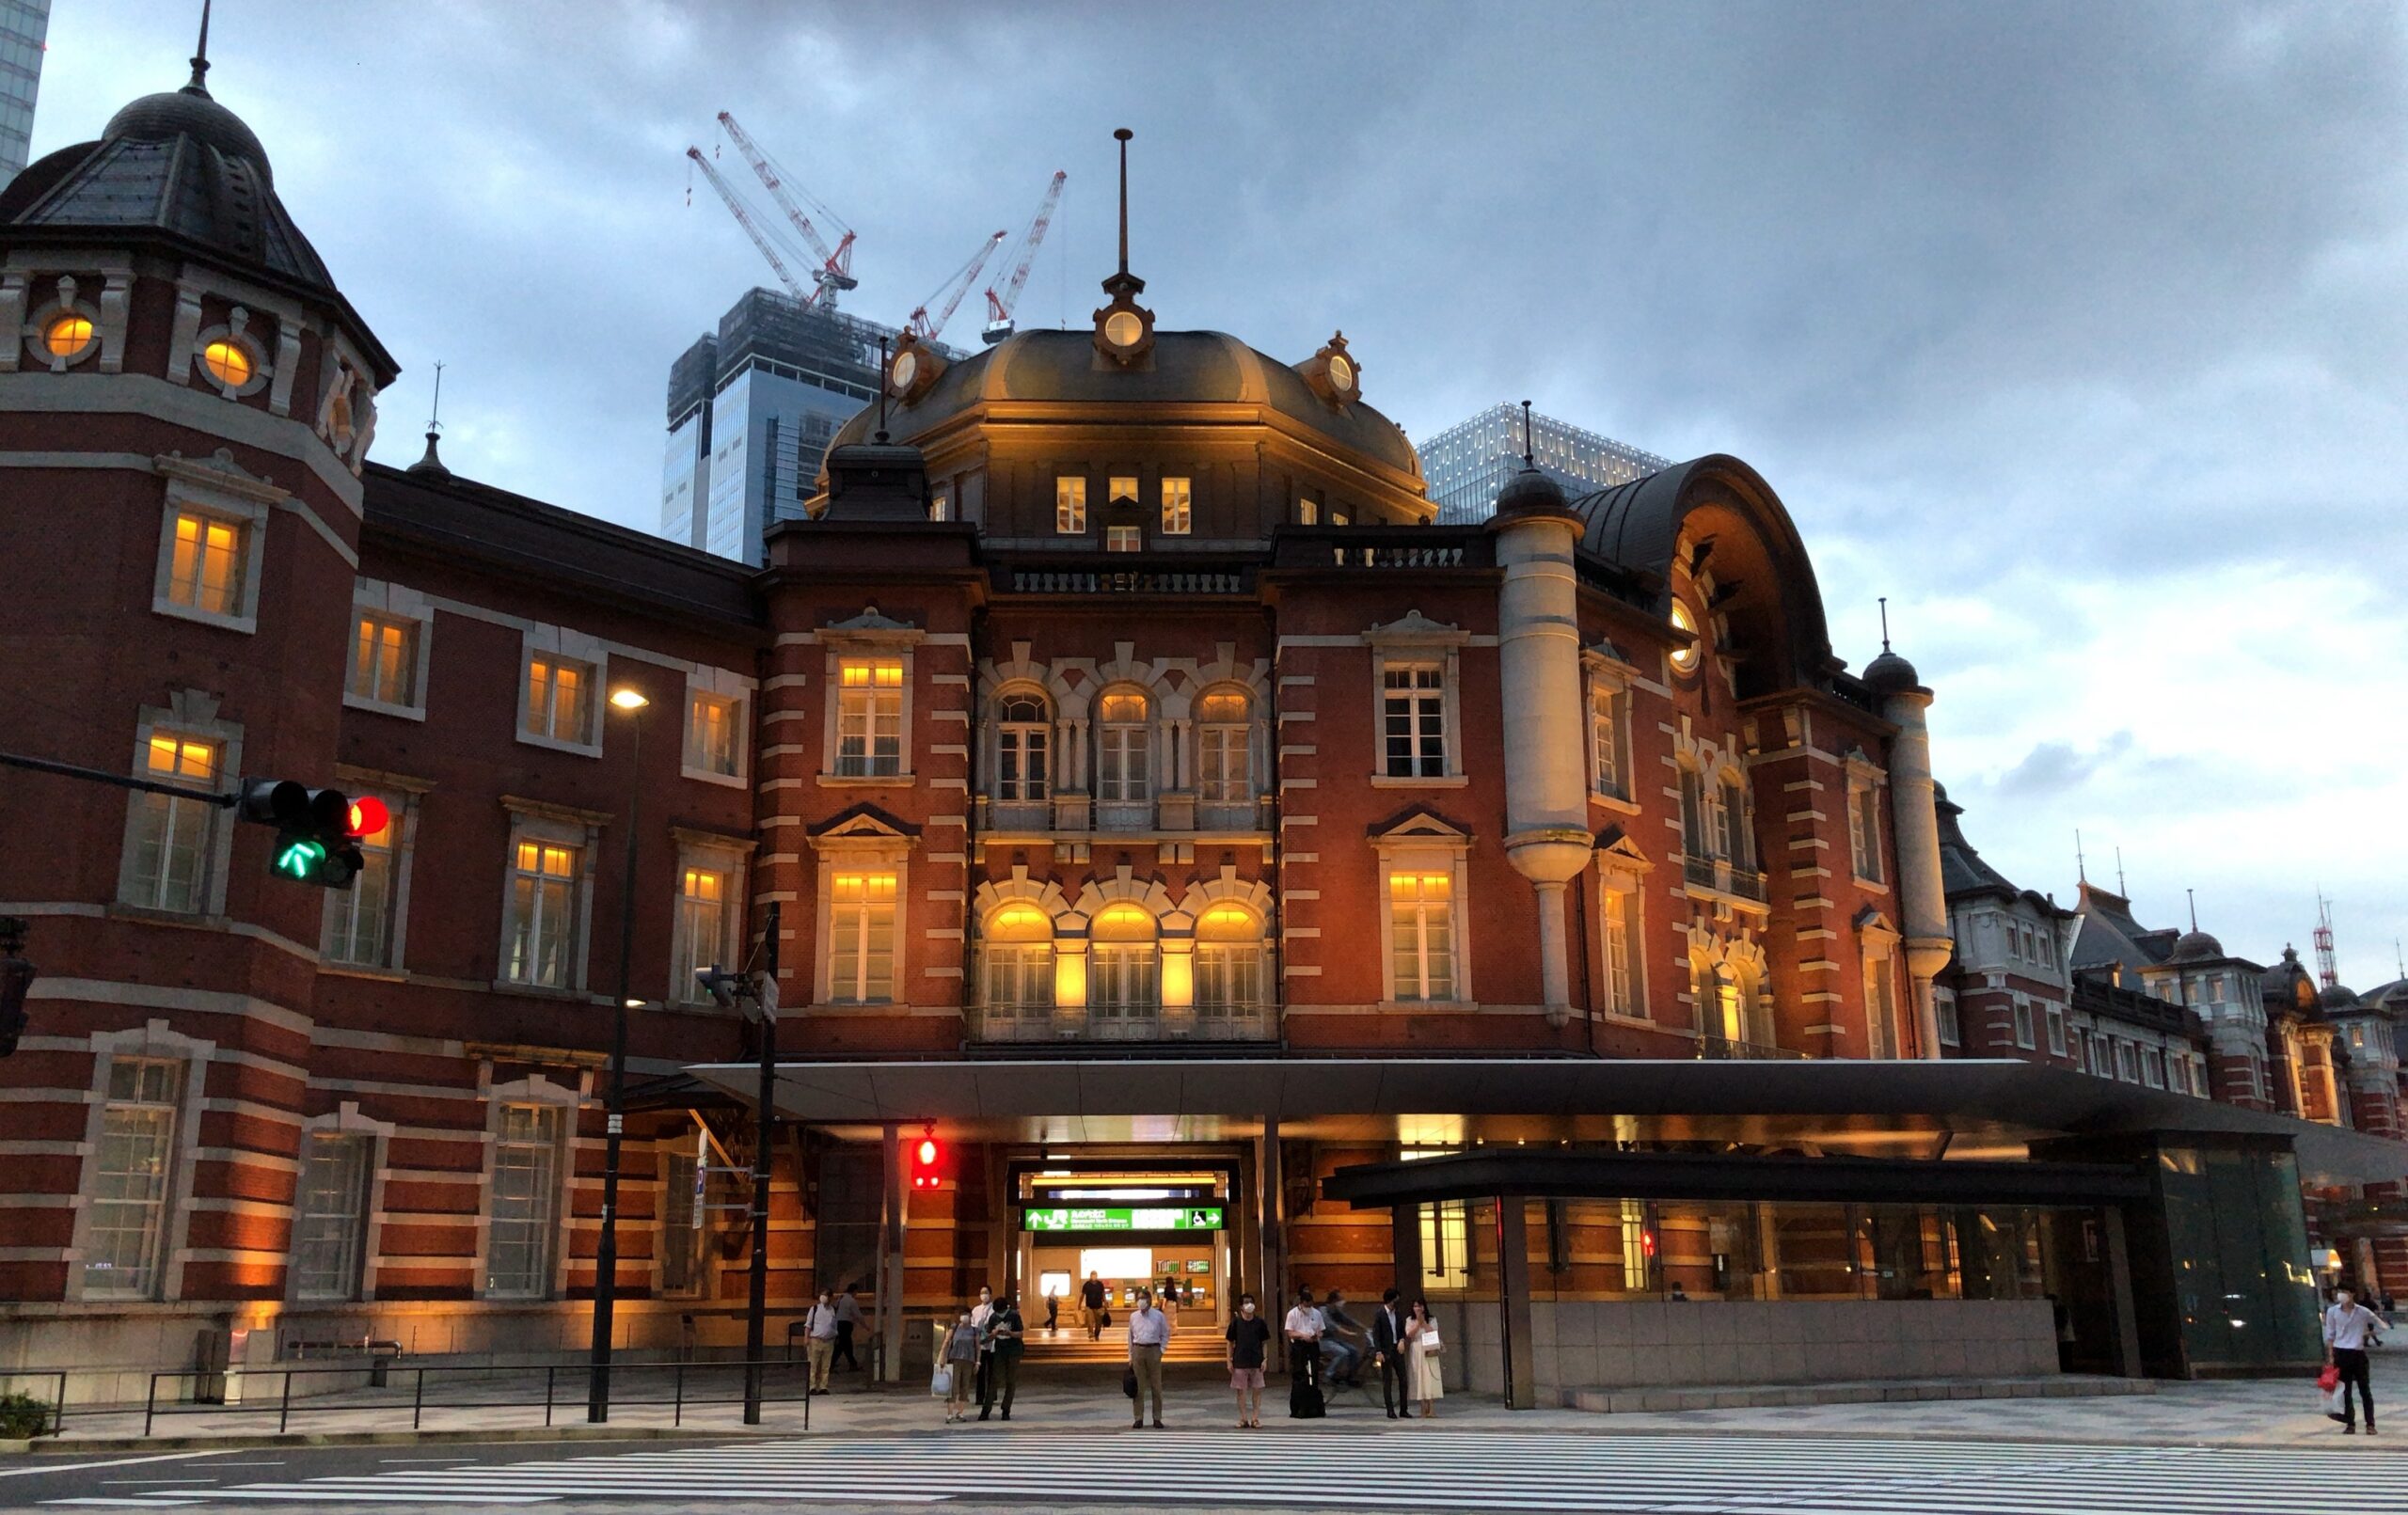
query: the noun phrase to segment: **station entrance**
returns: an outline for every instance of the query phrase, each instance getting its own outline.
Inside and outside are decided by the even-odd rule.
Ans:
[[[1038,1159],[1015,1161],[1009,1174],[1016,1265],[1032,1324],[1053,1315],[1064,1335],[1082,1331],[1084,1288],[1091,1277],[1103,1286],[1110,1328],[1124,1329],[1140,1287],[1149,1287],[1172,1302],[1182,1331],[1218,1325],[1228,1319],[1229,1282],[1236,1274],[1237,1176],[1234,1164],[1204,1167],[1124,1162],[1067,1162]]]

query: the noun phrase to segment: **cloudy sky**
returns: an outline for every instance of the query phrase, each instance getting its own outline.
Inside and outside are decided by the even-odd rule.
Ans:
[[[1839,654],[1860,667],[1877,648],[1874,596],[1889,594],[1898,643],[1936,688],[1935,755],[1977,846],[2020,883],[2070,896],[2079,827],[2096,876],[2113,882],[2117,847],[2142,919],[2175,924],[2195,888],[2202,924],[2259,961],[2309,939],[2319,885],[2333,898],[2345,982],[2387,981],[2408,924],[2408,8],[2369,4],[1143,6],[220,0],[210,84],[268,144],[281,195],[407,372],[388,398],[379,457],[411,460],[436,360],[445,361],[446,459],[466,474],[644,529],[656,526],[667,363],[767,270],[681,158],[727,108],[860,233],[852,309],[897,321],[995,228],[1020,229],[1055,167],[1072,185],[1021,314],[1024,324],[1085,317],[1111,263],[1111,128],[1134,128],[1133,260],[1164,325],[1215,327],[1296,358],[1342,326],[1364,365],[1367,396],[1418,436],[1513,399],[1667,455],[1735,452],[1774,483],[1814,550]],[[88,138],[124,99],[182,82],[198,0],[55,0],[35,150]]]

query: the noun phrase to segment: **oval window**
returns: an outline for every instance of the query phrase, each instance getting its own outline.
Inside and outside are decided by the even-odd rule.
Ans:
[[[1135,346],[1144,335],[1144,326],[1140,318],[1133,312],[1125,309],[1113,312],[1104,322],[1104,334],[1107,340],[1115,347],[1126,349]]]
[[[211,376],[227,388],[240,388],[249,383],[254,374],[256,366],[250,353],[239,343],[227,339],[219,339],[207,344],[202,353],[202,365]]]
[[[1672,652],[1670,660],[1676,671],[1684,674],[1695,671],[1701,661],[1700,643],[1693,639],[1688,644]],[[1674,626],[1695,638],[1698,628],[1696,621],[1685,602],[1675,599],[1671,611],[1671,619]]]
[[[92,341],[94,328],[90,320],[79,313],[70,311],[58,316],[49,323],[43,333],[43,343],[46,351],[53,356],[71,358],[84,351]]]

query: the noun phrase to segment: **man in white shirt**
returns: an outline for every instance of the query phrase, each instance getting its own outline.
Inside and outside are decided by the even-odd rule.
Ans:
[[[1318,1389],[1320,1370],[1320,1343],[1326,1325],[1322,1312],[1314,1306],[1311,1289],[1299,1288],[1297,1303],[1288,1312],[1283,1327],[1288,1345],[1291,1379],[1291,1415],[1299,1414],[1299,1391],[1307,1388]]]
[[[2382,1319],[2355,1301],[2349,1288],[2337,1288],[2321,1325],[2327,1363],[2339,1370],[2342,1387],[2345,1434],[2356,1434],[2356,1407],[2363,1402],[2368,1435],[2376,1434],[2368,1348],[2377,1343]],[[2349,1390],[2354,1383],[2358,1399],[2351,1399]]]
[[[991,1367],[992,1344],[989,1336],[988,1326],[993,1312],[992,1293],[990,1287],[981,1286],[977,1303],[970,1312],[970,1320],[978,1343],[975,1393],[982,1405],[990,1400],[989,1379]]]

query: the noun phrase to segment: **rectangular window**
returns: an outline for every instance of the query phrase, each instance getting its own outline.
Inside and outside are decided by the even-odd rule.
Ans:
[[[1692,862],[1710,857],[1702,775],[1695,769],[1685,765],[1680,768],[1678,787],[1685,856]],[[1711,882],[1711,870],[1707,870],[1707,881]]]
[[[738,722],[739,702],[732,698],[695,691],[690,694],[684,766],[700,771],[732,778],[738,773],[739,733]]]
[[[672,989],[675,1000],[691,1002],[708,997],[699,985],[696,973],[718,966],[727,939],[732,877],[725,870],[691,864],[681,869],[681,889],[674,929]]]
[[[894,998],[895,956],[896,876],[892,874],[840,873],[832,876],[830,916],[830,998],[840,1002],[886,1002]]]
[[[881,777],[900,775],[904,664],[896,658],[845,658],[840,663],[837,775],[854,777]]]
[[[2038,933],[2039,959],[2043,967],[2053,969],[2055,966],[2053,926],[2045,927]]]
[[[1856,877],[1874,883],[1881,882],[1879,844],[1879,790],[1868,783],[1851,787],[1850,800],[1852,865]]]
[[[363,864],[349,892],[329,892],[325,957],[332,962],[374,968],[389,968],[394,910],[398,892],[398,857],[394,829],[406,802],[398,797],[377,797],[384,798],[389,815],[386,826],[376,833],[357,839]]]
[[[929,508],[929,520],[937,522],[949,521],[952,517],[950,491],[943,486],[939,486],[932,491]]]
[[[217,786],[221,750],[217,741],[155,730],[147,740],[142,777],[154,781],[191,785],[198,791],[193,797],[150,793],[137,794],[133,800],[134,858],[125,903],[160,910],[197,914],[205,909],[218,808],[206,796]]]
[[[1044,1017],[1054,1007],[1054,954],[1050,943],[989,943],[984,950],[983,989],[985,1005],[990,1016],[1009,1018]]]
[[[592,696],[596,678],[594,665],[544,653],[529,655],[526,734],[564,743],[585,745],[591,741]]]
[[[1160,1007],[1160,977],[1157,968],[1157,947],[1151,942],[1096,943],[1090,950],[1091,964],[1089,1007],[1097,1020],[1117,1024],[1123,1034],[1150,1027]]]
[[[2030,1002],[2017,998],[2012,1008],[2014,1036],[2018,1049],[2032,1049],[2036,1047],[2034,1018]]]
[[[2119,1041],[2115,1044],[2117,1056],[2116,1063],[2122,1081],[2128,1082],[2139,1082],[2138,1062],[2135,1045],[2130,1042]]]
[[[170,604],[216,615],[236,616],[242,613],[247,526],[187,510],[177,510],[171,517],[172,544],[166,596]]]
[[[1192,496],[1190,480],[1182,477],[1164,477],[1161,482],[1161,531],[1167,535],[1186,535],[1192,532]]]
[[[2021,945],[2022,936],[2016,923],[2010,921],[2004,923],[2006,953],[2008,959],[2013,962],[2020,962],[2022,958]]]
[[[2144,1084],[2151,1088],[2164,1088],[2163,1064],[2162,1051],[2156,1048],[2144,1049],[2142,1059],[2142,1073]]]
[[[1384,774],[1395,778],[1435,778],[1446,774],[1445,722],[1441,668],[1434,664],[1390,664],[1384,669]]]
[[[1869,959],[1868,988],[1868,1056],[1885,1060],[1895,1056],[1897,1049],[1897,1001],[1894,959],[1886,953]]]
[[[1393,982],[1396,1001],[1417,1002],[1446,1002],[1456,999],[1450,876],[1447,875],[1400,873],[1389,876]]]
[[[1046,723],[1043,707],[1029,701],[1008,702],[997,737],[997,798],[1006,802],[1038,802],[1048,798],[1050,729]]]
[[[485,1294],[497,1298],[537,1299],[551,1293],[557,1236],[559,1193],[558,1174],[563,1112],[559,1106],[503,1105],[494,1148]]]
[[[292,1252],[293,1295],[298,1301],[348,1301],[359,1297],[369,1188],[371,1139],[363,1135],[322,1133],[309,1136],[296,1187]]]
[[[1199,799],[1208,804],[1239,804],[1252,799],[1249,753],[1250,727],[1237,724],[1206,724],[1198,732],[1197,773]]]
[[[1943,1046],[1956,1047],[1961,1045],[1961,1028],[1956,1002],[1953,995],[1935,996],[1935,1008],[1940,1039]]]
[[[571,986],[579,849],[553,843],[530,840],[515,844],[504,976],[509,983],[562,989]]]
[[[1591,750],[1592,787],[1598,795],[1622,797],[1620,719],[1621,699],[1617,690],[1604,684],[1593,685],[1591,693]]]
[[[1421,1205],[1419,1208],[1423,1262],[1428,1274],[1426,1281],[1432,1290],[1462,1290],[1469,1284],[1469,1219],[1465,1202],[1458,1200]]]
[[[1619,1235],[1623,1275],[1622,1289],[1625,1292],[1643,1291],[1649,1287],[1649,1275],[1652,1254],[1644,1202],[1625,1199],[1620,1202]]]
[[[2046,1013],[2049,1050],[2055,1055],[2066,1055],[2067,1049],[2065,1013],[2062,1007],[2052,1004],[2047,1006]]]
[[[394,706],[414,706],[418,703],[417,678],[418,623],[366,613],[358,616],[346,692],[356,699]]]
[[[1109,694],[1100,703],[1098,798],[1104,803],[1142,803],[1149,798],[1150,726],[1148,708],[1142,697],[1129,694]]]
[[[1198,946],[1196,953],[1196,1005],[1200,1016],[1224,1020],[1244,1020],[1253,1017],[1263,1008],[1261,947],[1253,943],[1212,943]]]
[[[1616,1015],[1632,1016],[1638,1014],[1632,956],[1634,895],[1626,891],[1611,890],[1604,892],[1606,992],[1606,1010]]]
[[[1296,515],[1297,523],[1303,526],[1310,527],[1319,524],[1319,501],[1310,497],[1302,497],[1296,503]]]
[[[1056,513],[1055,529],[1058,534],[1084,534],[1086,530],[1086,481],[1084,477],[1056,476]]]
[[[1105,536],[1105,551],[1119,553],[1135,553],[1142,549],[1142,529],[1134,525],[1114,525],[1107,527]]]
[[[670,1152],[666,1160],[660,1217],[661,1287],[665,1294],[686,1296],[699,1294],[702,1285],[700,1207],[697,1187],[701,1162],[693,1150]]]
[[[110,1062],[99,1144],[89,1160],[83,1291],[87,1298],[157,1299],[184,1067],[181,1063],[164,1059],[117,1058]]]
[[[1134,504],[1138,502],[1140,491],[1138,479],[1134,476],[1110,476],[1108,480],[1107,494],[1108,502],[1117,504],[1120,503]]]

